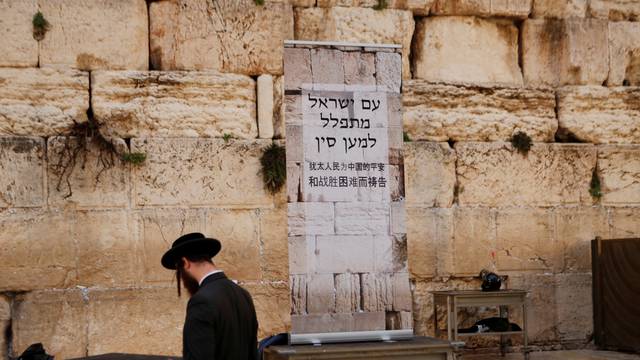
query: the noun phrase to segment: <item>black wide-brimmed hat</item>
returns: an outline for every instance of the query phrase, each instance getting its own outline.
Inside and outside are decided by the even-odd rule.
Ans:
[[[202,233],[190,233],[182,236],[173,242],[172,246],[162,257],[161,262],[164,267],[175,271],[178,260],[183,256],[192,255],[206,255],[212,258],[221,250],[221,244],[217,239],[207,238]]]

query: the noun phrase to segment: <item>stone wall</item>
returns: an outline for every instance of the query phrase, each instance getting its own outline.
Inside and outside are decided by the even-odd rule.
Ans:
[[[185,1],[103,0],[0,0],[0,165],[0,327],[12,329],[0,340],[0,356],[20,353],[28,344],[39,341],[59,359],[117,351],[179,354],[184,302],[176,297],[171,273],[159,267],[159,256],[181,232],[198,230],[219,236],[224,242],[219,264],[251,291],[256,301],[262,335],[285,330],[290,326],[290,293],[299,288],[289,283],[286,190],[272,196],[262,185],[259,163],[260,151],[274,140],[286,138],[285,111],[283,44],[284,39],[393,43],[402,45],[404,126],[409,143],[405,143],[405,193],[409,272],[412,281],[414,326],[418,334],[431,334],[432,289],[478,287],[476,275],[483,266],[509,276],[508,287],[530,289],[530,332],[535,345],[586,346],[592,332],[591,316],[589,240],[597,235],[613,238],[640,236],[640,30],[640,3],[611,0],[388,0],[382,10],[377,0],[267,0],[263,7],[250,0]],[[89,143],[83,140],[88,130],[101,132],[121,152],[144,152],[148,159],[141,165],[123,161],[94,136]],[[535,143],[526,157],[507,142],[516,131],[526,132]],[[33,36],[32,17],[40,10],[50,27],[40,41]],[[602,196],[594,199],[589,192],[593,173],[600,179]],[[467,322],[483,314],[468,311]]]

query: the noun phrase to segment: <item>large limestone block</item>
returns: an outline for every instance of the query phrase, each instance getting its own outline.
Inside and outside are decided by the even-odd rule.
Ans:
[[[527,312],[529,342],[532,343],[540,342],[541,343],[557,341],[557,307],[555,285],[555,276],[551,274],[525,273],[510,275],[508,281],[508,288],[513,289],[524,289],[529,291],[528,298],[528,314]],[[518,318],[522,315],[519,309],[514,312],[514,318]],[[584,315],[591,314],[586,310]]]
[[[72,235],[73,214],[55,213],[47,213],[39,211],[30,210],[3,213],[0,217],[0,269],[2,275],[0,279],[0,291],[24,291],[47,288],[62,288],[74,284],[76,277],[77,256],[76,249]]]
[[[117,352],[139,354],[180,355],[182,350],[182,325],[184,324],[187,296],[177,297],[175,286],[164,288],[147,288],[92,291],[88,293],[89,302],[87,312],[88,321],[80,324],[86,331],[87,345],[86,350],[89,356]]]
[[[311,333],[334,332],[368,331],[381,330],[385,330],[385,312],[380,311],[378,312],[364,312],[342,313],[309,314],[307,315],[295,315],[291,316],[292,327],[297,334]]]
[[[60,359],[78,358],[86,355],[87,339],[85,335],[88,319],[87,315],[86,294],[79,290],[51,290],[25,293],[17,296],[14,301],[14,315],[12,321],[12,345],[14,354],[20,354],[31,344],[41,342],[48,353]],[[122,318],[114,312],[104,315],[114,319]],[[39,280],[47,277],[43,276]]]
[[[155,2],[150,5],[150,43],[152,68],[160,70],[191,70],[214,69],[219,71],[253,75],[266,73],[279,75],[283,73],[283,40],[293,39],[293,15],[291,5],[286,2],[267,1],[264,5],[258,7],[253,0],[224,0],[212,2],[205,0],[174,0],[170,1]]]
[[[150,136],[171,137],[221,137],[226,134],[239,138],[256,138],[258,134],[256,118],[256,85],[254,80],[247,76],[212,72],[140,72],[134,71],[120,72],[109,71],[92,73],[92,107],[95,118],[102,126],[101,130],[104,134],[126,138]]]
[[[616,87],[610,88],[599,86],[572,86],[559,89],[557,93],[559,127],[581,141],[596,143],[640,143],[640,87]]]
[[[39,45],[39,66],[67,66],[85,70],[108,69],[133,69],[140,70],[149,69],[149,46],[147,6],[145,0],[91,0],[82,2],[66,0],[38,0],[39,9],[50,24],[50,28]]]
[[[601,207],[591,206],[593,207],[559,207],[554,210],[556,221],[556,227],[557,239],[561,244],[563,251],[563,263],[562,272],[566,273],[571,272],[590,272],[592,267],[591,260],[591,240],[599,236],[605,239],[610,238],[607,210]]]
[[[412,64],[413,77],[436,82],[461,83],[495,83],[522,86],[522,76],[518,62],[518,29],[512,22],[504,20],[488,20],[472,17],[445,16],[447,17],[430,17],[424,18],[417,23],[414,39],[414,52]]]
[[[549,19],[530,19],[525,21],[522,30],[522,57],[524,80],[526,85],[548,85],[552,86],[593,84],[600,85],[607,79],[609,68],[608,30],[606,21],[597,19],[569,19],[565,20]]]
[[[453,204],[455,181],[455,164],[456,158],[455,151],[446,143],[414,142],[405,143],[405,157],[404,161],[405,171],[405,180],[406,202],[408,206],[449,207]]]
[[[279,206],[274,209],[264,210],[260,209],[260,244],[262,245],[261,260],[261,268],[264,279],[274,281],[287,281],[289,277],[289,254],[287,230],[287,225],[288,219],[286,206]]]
[[[121,160],[120,155],[114,152],[112,146],[124,152],[127,148],[123,139],[113,139],[111,145],[99,141],[95,138],[86,138],[84,145],[79,137],[50,137],[47,146],[48,169],[47,175],[48,189],[48,204],[53,207],[104,208],[125,207],[129,205],[129,174],[127,164]]]
[[[562,247],[555,235],[555,226],[553,213],[549,210],[537,208],[511,208],[498,211],[496,215],[496,266],[499,271],[542,270],[549,271],[555,271],[562,269],[563,256]]]
[[[640,2],[633,0],[591,0],[589,4],[589,12],[591,16],[615,21],[621,21],[625,20],[632,21],[638,21],[640,18]]]
[[[292,0],[294,7],[313,7],[315,2],[315,6],[320,7],[327,8],[339,6],[342,7],[363,7],[374,8],[379,5],[379,0],[318,0],[318,2],[306,0]],[[436,0],[387,0],[385,3],[387,9],[394,9],[411,10],[414,14],[422,16],[428,15],[431,8]]]
[[[460,205],[507,206],[543,206],[577,204],[592,204],[592,199],[589,190],[593,170],[596,165],[596,148],[590,145],[562,144],[534,144],[526,156],[519,153],[509,143],[458,143],[454,146],[457,153],[458,200]]]
[[[135,167],[131,178],[134,183],[134,204],[138,206],[169,205],[196,206],[255,207],[273,207],[273,197],[268,192],[262,180],[260,158],[264,149],[272,142],[268,140],[231,140],[226,142],[222,139],[160,138],[132,139],[132,151],[145,153],[147,158],[143,166]]]
[[[508,141],[515,132],[522,131],[528,134],[534,141],[543,142],[553,141],[557,126],[555,111],[555,93],[549,89],[529,89],[505,87],[459,86],[435,84],[422,80],[408,80],[403,83],[404,129],[412,140],[445,141]]]
[[[40,207],[45,205],[44,176],[45,148],[43,139],[30,137],[0,137],[0,208],[9,207]]]
[[[603,146],[598,148],[598,170],[601,182],[601,190],[603,195],[601,200],[604,205],[623,206],[635,206],[640,205],[640,145],[627,145],[615,146],[611,145],[609,146]]]
[[[455,15],[494,17],[527,18],[531,10],[532,0],[436,0],[431,9],[431,14],[436,15],[446,15],[448,16]]]
[[[640,22],[609,22],[609,50],[610,68],[607,83],[608,86],[618,86],[623,85],[640,86]]]
[[[560,1],[556,0],[533,0],[532,17],[537,18],[585,18],[588,5],[588,0],[564,0]]]
[[[362,43],[371,43],[394,44],[402,45],[402,70],[403,78],[407,79],[411,77],[409,62],[409,57],[411,50],[411,41],[415,25],[412,13],[408,11],[390,9],[378,10],[366,8],[331,7],[333,8],[299,8],[295,10],[295,38],[299,40],[340,41]]]
[[[454,225],[453,222],[453,212],[451,208],[427,208],[407,207],[407,246],[409,270],[412,276],[418,278],[429,278],[437,275],[442,276],[450,274],[452,269],[452,262],[451,249]]]
[[[2,0],[0,3],[0,12],[2,16],[0,19],[0,48],[2,51],[0,54],[0,67],[35,67],[38,63],[38,43],[33,36],[33,30],[32,19],[38,10],[37,0],[25,0],[21,1],[11,0]]]
[[[587,343],[592,338],[594,333],[593,320],[592,295],[592,275],[589,273],[581,273],[577,274],[557,274],[555,277],[555,293],[557,308],[557,327],[558,335],[561,340],[581,340]]]
[[[636,238],[640,237],[640,222],[637,221],[640,216],[640,210],[636,207],[631,207],[629,208],[614,208],[610,210],[610,237],[614,239],[631,238]]]
[[[82,123],[87,121],[87,111],[89,107],[89,79],[87,73],[73,70],[39,69],[21,69],[1,68],[0,73],[0,134],[5,135],[40,136],[52,136],[67,132],[72,128],[75,123]]]
[[[495,269],[496,263],[496,255],[497,251],[495,235],[496,231],[496,211],[488,208],[472,208],[460,207],[454,209],[453,227],[454,225],[452,246],[453,250],[453,271],[455,275],[462,276],[477,276],[482,269]]]
[[[249,283],[241,285],[251,294],[255,306],[259,325],[258,338],[261,338],[283,332],[289,332],[291,327],[291,318],[290,314],[291,304],[289,286],[287,282],[276,282],[270,283],[267,282],[263,283]]]

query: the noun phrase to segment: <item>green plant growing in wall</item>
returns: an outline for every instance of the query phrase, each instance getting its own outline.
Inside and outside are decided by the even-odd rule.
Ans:
[[[372,8],[375,10],[382,10],[387,8],[388,6],[387,0],[378,0],[377,4]]]
[[[273,143],[265,149],[260,160],[262,168],[263,180],[264,183],[269,192],[273,194],[277,193],[286,183],[286,153],[285,148],[275,143]]]
[[[254,0],[255,4],[259,6],[265,5],[264,4],[264,0]]]
[[[33,17],[32,21],[33,29],[33,36],[35,40],[39,41],[44,39],[46,32],[50,29],[50,25],[48,21],[47,21],[42,13],[39,10]]]
[[[234,138],[233,137],[233,135],[229,133],[224,133],[222,137],[225,143],[228,143],[230,139]]]
[[[146,153],[138,152],[129,152],[131,153],[126,153],[121,156],[121,159],[125,162],[126,162],[130,163],[134,165],[139,165],[145,162],[145,161],[147,157]]]
[[[597,166],[593,171],[590,186],[589,192],[592,197],[597,200],[601,198],[603,194],[602,195],[601,187],[601,183],[597,170]]]
[[[520,131],[512,136],[511,141],[512,146],[520,153],[523,155],[527,155],[532,146],[532,139],[525,133]]]
[[[412,140],[409,135],[405,130],[403,133],[403,141],[406,142],[412,142]]]

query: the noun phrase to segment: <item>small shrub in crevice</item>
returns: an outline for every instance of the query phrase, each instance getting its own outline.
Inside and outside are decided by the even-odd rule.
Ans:
[[[589,192],[592,197],[596,200],[602,198],[601,183],[597,170],[597,166],[593,171],[592,175]]]
[[[134,165],[139,165],[145,162],[147,156],[146,153],[138,152],[129,152],[131,153],[126,153],[122,155],[122,161],[130,163]]]
[[[39,10],[33,17],[32,21],[33,29],[33,36],[35,40],[39,41],[44,39],[46,32],[49,30],[50,26],[49,22],[45,19],[43,14]]]
[[[222,137],[225,143],[228,143],[230,139],[234,138],[233,137],[233,135],[229,133],[224,133]]]
[[[387,0],[378,0],[377,4],[374,6],[373,7],[374,10],[383,10],[387,8],[388,6]]]
[[[261,162],[263,179],[265,186],[270,193],[275,194],[286,184],[286,153],[285,148],[275,143],[273,143],[265,149],[260,161]]]
[[[254,0],[255,4],[259,6],[260,6],[264,5],[265,1],[263,0]]]
[[[523,155],[527,155],[532,146],[532,139],[525,133],[520,131],[513,135],[511,139],[511,144],[517,151]]]
[[[407,131],[403,132],[403,141],[406,142],[412,142],[412,140],[407,132],[405,132]]]

